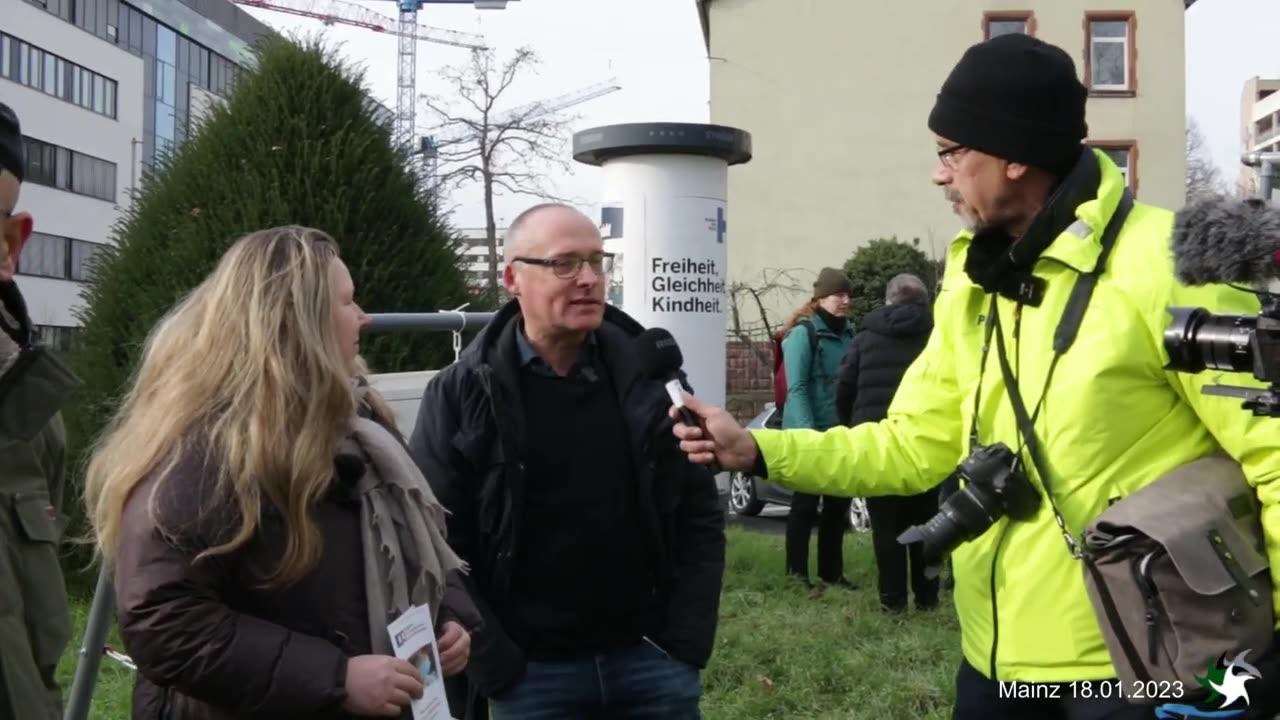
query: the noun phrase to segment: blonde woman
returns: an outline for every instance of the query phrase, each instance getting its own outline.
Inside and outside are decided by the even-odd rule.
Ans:
[[[252,233],[233,244],[209,277],[174,308],[153,330],[136,376],[116,416],[100,439],[87,472],[86,498],[101,553],[114,570],[122,639],[138,666],[133,719],[400,717],[423,688],[419,670],[391,656],[387,625],[412,604],[428,606],[434,615],[444,675],[463,670],[478,617],[456,574],[466,570],[445,543],[443,511],[403,446],[385,403],[360,380],[359,333],[369,320],[354,300],[352,280],[333,239],[315,229],[282,227]]]

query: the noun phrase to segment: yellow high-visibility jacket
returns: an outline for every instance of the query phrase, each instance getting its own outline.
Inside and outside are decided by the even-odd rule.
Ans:
[[[1280,419],[1254,417],[1236,398],[1203,395],[1200,389],[1211,383],[1264,387],[1248,373],[1179,373],[1167,370],[1163,334],[1170,321],[1169,306],[1202,306],[1216,313],[1257,314],[1260,305],[1253,294],[1223,286],[1184,287],[1175,279],[1170,241],[1173,215],[1166,210],[1135,202],[1099,280],[1073,346],[1058,362],[1035,426],[1055,500],[1070,531],[1076,536],[1113,501],[1137,490],[1173,468],[1223,448],[1241,463],[1262,504],[1271,567],[1280,565]],[[935,312],[936,324],[927,346],[905,376],[884,421],[828,430],[753,430],[771,480],[803,492],[851,496],[908,495],[938,485],[967,456],[989,296],[963,272],[971,235],[963,233],[952,243]],[[980,672],[1003,681],[1055,682],[1116,676],[1084,585],[1082,562],[1072,557],[1047,501],[1030,521],[1011,523],[1007,517],[954,551],[955,597],[965,658]],[[1053,336],[1077,276],[1094,268],[1101,250],[1100,237],[1122,195],[1125,179],[1110,159],[1094,151],[1102,172],[1096,196],[1076,208],[1077,222],[1056,237],[1034,266],[1034,273],[1048,282],[1040,307],[1022,307],[1017,338],[1014,333],[1017,302],[998,299],[999,325],[1028,413],[1036,407],[1053,354]],[[980,444],[1002,442],[1015,451],[1023,446],[1003,380],[994,339],[982,378],[979,417]],[[1039,489],[1040,483],[1029,452],[1022,452],[1023,467]]]

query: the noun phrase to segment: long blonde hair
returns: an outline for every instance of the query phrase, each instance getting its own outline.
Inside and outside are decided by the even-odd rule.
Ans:
[[[266,585],[285,586],[301,578],[319,561],[321,539],[309,512],[331,483],[334,456],[343,434],[343,421],[356,411],[350,375],[333,330],[330,267],[339,254],[336,241],[319,230],[290,226],[253,232],[234,243],[211,273],[153,328],[130,390],[97,443],[87,470],[85,495],[99,550],[109,563],[117,552],[123,508],[135,486],[154,473],[159,477],[149,501],[149,510],[156,521],[156,491],[185,453],[207,452],[207,467],[217,475],[201,479],[217,483],[218,497],[233,501],[240,522],[230,540],[204,550],[196,559],[231,552],[254,537],[265,501],[285,518],[286,538],[284,553]]]

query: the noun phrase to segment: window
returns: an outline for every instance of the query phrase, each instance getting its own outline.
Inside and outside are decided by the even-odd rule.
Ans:
[[[102,252],[109,249],[109,246],[41,232],[33,232],[27,243],[21,252],[18,270],[20,274],[83,282],[90,279],[93,269],[93,260]]]
[[[1029,11],[1004,11],[1000,12],[985,12],[983,19],[983,27],[984,39],[988,39],[1002,35],[1011,34],[1021,34],[1034,35],[1034,15]]]
[[[94,86],[94,92],[93,107],[94,111],[105,115],[105,105],[106,95],[104,79],[102,76],[96,76],[93,78]]]
[[[56,187],[56,147],[33,140],[25,137],[26,164],[25,173],[25,181]]]
[[[56,79],[55,74],[57,67],[57,57],[45,53],[43,60],[43,66],[44,78],[42,86],[43,91],[49,94],[56,94]]]
[[[130,51],[136,54],[141,54],[143,49],[143,29],[142,16],[140,12],[130,7],[129,10],[129,28],[130,32],[129,47]]]
[[[18,269],[21,274],[65,279],[67,274],[68,254],[68,238],[37,232],[33,232],[20,253]]]
[[[1137,174],[1137,146],[1135,142],[1130,140],[1120,140],[1118,141],[1089,141],[1090,145],[1106,154],[1119,169],[1124,176],[1128,187],[1136,194],[1138,185]]]
[[[3,50],[2,76],[63,100],[112,118],[117,117],[116,92],[116,81],[73,63],[12,36],[0,33],[0,44]],[[18,62],[13,64],[11,53],[16,55]]]
[[[79,338],[81,328],[61,326],[39,325],[33,325],[39,339],[39,343],[53,352],[65,352],[72,349]]]
[[[30,47],[24,44],[19,47],[18,58],[19,56],[19,77],[15,79],[22,84],[31,85],[31,58]]]
[[[1130,96],[1136,91],[1135,46],[1135,21],[1133,13],[1092,13],[1085,16],[1086,32],[1085,73],[1086,83],[1093,95],[1119,95]]]
[[[30,137],[25,137],[27,160],[26,181],[69,191],[112,202],[116,200],[116,177],[117,167],[114,163],[38,140]]]
[[[84,282],[90,280],[94,269],[93,260],[107,247],[101,244],[72,239],[69,239],[70,246],[69,271],[69,279]]]

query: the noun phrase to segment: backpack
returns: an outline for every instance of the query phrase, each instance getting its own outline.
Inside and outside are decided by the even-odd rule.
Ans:
[[[782,342],[785,336],[784,332],[778,332],[773,335],[773,368],[775,413],[782,413],[787,396],[788,384],[783,359]],[[816,359],[819,339],[818,333],[810,320],[806,318],[797,322],[797,326],[803,326],[807,329],[810,343],[810,372]]]

